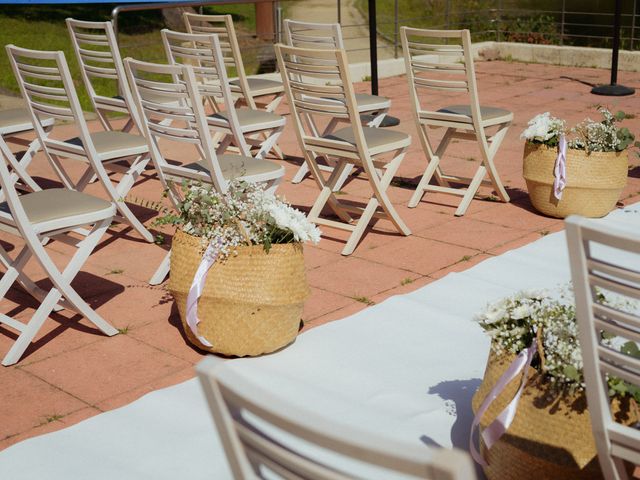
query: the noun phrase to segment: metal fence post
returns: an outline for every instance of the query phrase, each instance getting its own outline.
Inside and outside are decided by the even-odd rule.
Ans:
[[[282,43],[282,8],[279,1],[275,1],[275,26],[274,24],[275,31],[275,39],[277,43]]]
[[[564,40],[565,24],[566,4],[566,0],[562,1],[561,22],[560,43],[560,45],[564,45]]]
[[[337,0],[337,20],[338,24],[341,24],[342,19],[341,12],[341,0]]]
[[[637,5],[637,0],[634,0],[632,12],[631,36],[630,41],[630,50],[634,50],[634,45],[635,29],[636,25]]]
[[[450,27],[450,0],[445,0],[445,29],[449,29]]]
[[[395,0],[394,9],[394,58],[398,59],[398,50],[399,28],[399,0]]]
[[[502,0],[498,0],[497,10],[496,27],[496,39],[499,43],[500,42],[502,41],[501,34],[501,24],[502,18],[503,4]]]

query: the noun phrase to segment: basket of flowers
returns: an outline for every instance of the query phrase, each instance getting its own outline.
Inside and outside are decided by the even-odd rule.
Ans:
[[[571,129],[567,129],[565,121],[551,116],[548,112],[538,115],[532,119],[521,136],[525,141],[523,172],[532,205],[543,214],[560,218],[573,214],[591,217],[602,217],[614,208],[627,182],[628,170],[627,149],[633,145],[634,135],[625,127],[618,127],[617,123],[626,117],[625,112],[612,113],[604,107],[598,107],[602,121],[585,120]]]
[[[493,339],[483,382],[471,402],[476,417],[473,425],[479,427],[480,451],[472,435],[470,446],[476,460],[481,463],[488,480],[551,479],[555,480],[602,479],[586,398],[573,296],[570,287],[563,287],[553,297],[549,291],[521,292],[488,306],[478,317],[479,324]],[[636,401],[640,400],[640,390],[618,378],[608,378],[613,412],[618,422],[634,424],[638,418]],[[603,342],[612,348],[640,357],[638,345],[603,332]],[[600,294],[603,302],[622,310],[635,309],[637,305]]]
[[[304,264],[303,243],[307,241],[318,243],[321,231],[306,219],[305,215],[259,185],[237,180],[231,182],[226,193],[216,192],[211,186],[189,181],[183,185],[184,196],[176,215],[168,215],[161,219],[163,223],[176,225],[178,229],[172,243],[169,289],[175,298],[187,338],[199,348],[229,356],[252,356],[272,352],[285,346],[294,340],[299,330],[304,302],[309,293]]]

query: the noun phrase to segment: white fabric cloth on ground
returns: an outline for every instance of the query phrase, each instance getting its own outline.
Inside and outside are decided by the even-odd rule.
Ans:
[[[489,340],[474,321],[474,315],[488,303],[525,288],[551,288],[570,279],[564,232],[544,236],[534,243],[487,260],[461,273],[453,273],[410,294],[391,298],[348,318],[322,326],[300,335],[294,344],[278,353],[258,358],[230,360],[232,367],[255,383],[293,403],[331,418],[405,442],[466,449],[472,417],[471,399],[482,378],[489,349]],[[99,479],[209,479],[224,480],[232,478],[198,381],[193,379],[178,385],[153,392],[122,408],[102,414],[60,431],[29,439],[0,452],[0,478],[14,480],[44,478],[50,480]],[[597,223],[640,232],[640,204],[613,213]]]

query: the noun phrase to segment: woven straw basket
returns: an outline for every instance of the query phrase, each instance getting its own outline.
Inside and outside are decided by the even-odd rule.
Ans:
[[[262,245],[238,248],[238,255],[229,257],[225,262],[216,262],[209,271],[203,293],[198,302],[198,333],[214,346],[206,347],[194,336],[186,322],[186,299],[196,271],[202,259],[203,249],[200,238],[178,231],[173,239],[169,288],[176,301],[186,335],[191,342],[202,349],[229,356],[253,356],[272,352],[292,342],[298,333],[304,302],[309,294],[305,273],[303,249],[300,244],[274,244],[267,255]]]
[[[518,404],[514,421],[498,442],[489,450],[481,442],[481,452],[489,465],[483,469],[489,480],[578,480],[603,479],[599,464],[584,394],[560,400],[546,394],[540,383],[541,379],[537,371],[531,369],[528,383]],[[496,357],[493,351],[489,358],[483,381],[472,402],[473,411],[477,412],[482,402],[515,357],[511,356]],[[513,397],[519,385],[520,378],[515,378],[495,400],[480,422],[481,430],[487,427],[506,406]],[[626,424],[634,423],[638,417],[633,402],[614,401],[613,408],[617,419]]]
[[[561,200],[557,200],[553,195],[554,169],[557,156],[557,149],[538,144],[527,142],[524,151],[523,172],[531,202],[536,209],[546,215],[559,218],[564,218],[572,214],[576,214],[589,217],[601,217],[613,210],[627,182],[628,170],[627,152],[592,152],[588,155],[584,150],[568,149],[566,163],[566,186]]]

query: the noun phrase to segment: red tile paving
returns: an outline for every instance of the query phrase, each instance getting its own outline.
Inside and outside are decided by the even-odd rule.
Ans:
[[[317,247],[305,246],[308,279],[312,292],[303,312],[308,329],[351,315],[396,294],[407,293],[451,272],[462,271],[485,259],[523,245],[562,228],[562,222],[536,214],[529,204],[521,172],[523,143],[518,137],[531,116],[547,110],[572,122],[597,115],[593,107],[599,103],[636,115],[626,123],[635,133],[640,134],[640,97],[605,98],[592,96],[585,82],[602,83],[610,78],[607,70],[500,62],[480,62],[477,66],[481,103],[513,109],[516,118],[495,161],[513,199],[510,204],[475,199],[464,218],[453,217],[459,197],[428,193],[414,210],[405,206],[425,167],[425,159],[419,147],[411,115],[405,77],[381,79],[381,93],[393,98],[391,114],[402,120],[399,128],[415,138],[389,194],[414,235],[406,238],[397,234],[388,221],[378,221],[349,259],[339,255],[347,235],[325,227],[326,236]],[[204,354],[188,345],[182,333],[180,322],[165,284],[153,288],[146,283],[170,245],[171,231],[165,228],[165,245],[146,244],[123,226],[116,226],[105,238],[98,251],[89,260],[75,285],[92,306],[124,333],[110,339],[102,335],[77,316],[62,311],[46,322],[35,342],[18,365],[0,369],[0,450],[29,437],[68,426],[103,411],[122,406],[153,390],[193,377],[192,367]],[[288,125],[279,144],[289,156],[284,162],[288,176],[278,191],[299,207],[308,211],[317,194],[316,184],[310,177],[297,186],[289,182],[301,161],[292,126]],[[478,164],[478,150],[472,143],[458,142],[443,164],[458,173],[472,173]],[[36,304],[19,291],[11,291],[1,309],[26,320]],[[130,196],[137,203],[161,201],[159,182],[151,179],[136,185]],[[628,186],[623,195],[624,204],[640,201],[640,160],[633,156]],[[343,188],[351,201],[366,201],[369,184],[356,177]],[[40,153],[30,169],[41,180],[54,177]],[[16,335],[0,326],[0,356],[6,352]],[[136,206],[136,210],[152,230],[160,232],[152,223],[157,211]],[[69,247],[55,242],[48,246],[56,261],[62,262]],[[640,74],[620,72],[621,83],[640,88]],[[2,245],[20,247],[15,238],[2,234]],[[64,162],[75,175],[80,173],[79,165],[68,161]],[[104,195],[98,183],[88,187],[93,194]],[[28,268],[37,280],[43,277],[35,265]],[[356,87],[365,92],[368,85],[360,84]],[[488,197],[491,191],[483,191],[481,196]]]

